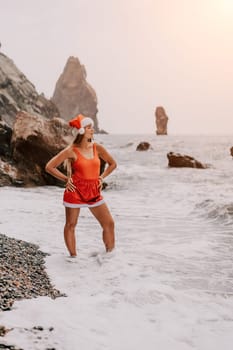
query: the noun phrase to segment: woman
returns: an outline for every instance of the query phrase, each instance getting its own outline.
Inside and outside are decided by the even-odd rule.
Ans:
[[[72,145],[68,146],[52,158],[46,165],[46,171],[58,179],[63,180],[66,184],[66,188],[64,192],[63,201],[65,207],[66,219],[64,230],[64,239],[71,258],[77,257],[76,246],[75,231],[81,207],[88,207],[100,224],[103,230],[103,241],[107,252],[112,251],[115,243],[114,222],[109,210],[101,194],[103,179],[107,177],[117,166],[115,161],[103,146],[92,141],[94,132],[93,126],[94,124],[92,119],[83,115],[79,115],[69,122],[69,125],[77,130],[77,135]],[[63,162],[67,162],[71,164],[71,172],[67,171],[67,176],[61,172],[58,168]],[[106,168],[100,176],[100,157],[108,164]]]

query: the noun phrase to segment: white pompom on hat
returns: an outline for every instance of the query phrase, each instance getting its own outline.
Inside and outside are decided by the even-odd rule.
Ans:
[[[94,123],[92,119],[84,116],[80,114],[76,116],[76,117],[69,121],[69,125],[72,127],[76,128],[78,130],[78,134],[84,135],[83,134],[85,133],[85,129],[84,128],[88,125],[92,125],[93,128],[94,124]]]

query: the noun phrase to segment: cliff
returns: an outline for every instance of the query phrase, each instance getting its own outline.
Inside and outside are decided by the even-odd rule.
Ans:
[[[38,94],[34,86],[26,77],[16,66],[12,60],[2,53],[0,53],[0,115],[2,120],[6,122],[9,127],[12,127],[14,123],[16,115],[21,109],[31,114],[35,115],[42,116],[49,119],[53,117],[60,117],[60,113],[54,103],[49,100],[45,98],[43,94]]]

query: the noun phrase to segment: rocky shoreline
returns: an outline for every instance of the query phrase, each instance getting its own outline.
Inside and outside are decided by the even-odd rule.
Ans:
[[[54,299],[58,297],[62,297],[67,296],[63,293],[62,293],[53,286],[46,272],[45,263],[45,258],[49,254],[40,251],[38,246],[24,241],[11,238],[4,234],[0,234],[0,312],[11,310],[15,300],[18,300],[34,298],[41,296],[48,296]],[[13,346],[0,343],[0,349],[18,349]],[[0,336],[5,336],[4,332],[1,333]]]

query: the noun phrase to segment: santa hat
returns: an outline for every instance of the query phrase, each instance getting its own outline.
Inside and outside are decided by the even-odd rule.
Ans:
[[[93,128],[94,124],[94,123],[92,119],[88,117],[82,116],[84,115],[79,114],[73,119],[69,121],[69,124],[70,126],[75,128],[78,129],[78,134],[79,134],[83,135],[85,131],[84,129],[86,126],[91,124]]]

